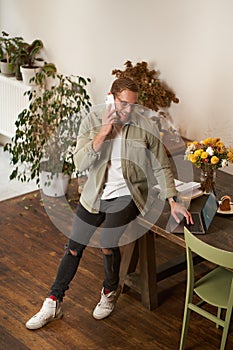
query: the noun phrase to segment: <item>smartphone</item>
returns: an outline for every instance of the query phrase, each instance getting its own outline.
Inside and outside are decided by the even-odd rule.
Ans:
[[[111,109],[110,111],[116,110],[115,109],[115,105],[113,93],[112,95],[111,93],[106,96],[106,102],[105,100],[107,108],[109,105],[111,105]]]

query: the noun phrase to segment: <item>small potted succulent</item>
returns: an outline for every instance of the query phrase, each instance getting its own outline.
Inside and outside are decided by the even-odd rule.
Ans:
[[[56,79],[56,85],[51,86],[49,89],[43,87],[44,79],[39,72],[36,76],[37,83],[42,82],[41,87],[31,90],[25,92],[29,99],[29,106],[20,113],[16,122],[16,129],[15,134],[10,142],[5,145],[4,150],[10,153],[13,170],[9,179],[17,179],[23,182],[27,182],[33,179],[41,187],[45,193],[51,185],[52,181],[65,176],[67,180],[75,172],[75,168],[72,156],[72,152],[76,144],[76,139],[82,116],[89,111],[91,105],[90,98],[85,87],[91,80],[78,76],[66,76],[61,74],[57,74]],[[64,193],[59,194],[56,191],[55,196],[64,195]],[[48,76],[46,71],[43,71],[44,77]]]

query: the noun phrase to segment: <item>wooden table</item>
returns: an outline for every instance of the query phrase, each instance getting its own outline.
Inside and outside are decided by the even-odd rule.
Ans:
[[[153,221],[156,216],[156,200],[155,204],[150,212],[144,217],[138,219],[139,224],[149,230],[143,236],[125,247],[122,260],[120,275],[120,281],[123,293],[128,287],[133,289],[141,294],[142,304],[150,310],[155,309],[158,305],[158,295],[157,286],[158,282],[176,273],[186,269],[186,261],[185,250],[182,256],[175,260],[169,261],[161,266],[156,266],[156,249],[154,240],[157,236],[161,236],[166,239],[184,248],[185,248],[184,234],[174,234],[166,230],[166,226],[170,215],[169,203],[166,204],[162,213],[156,222]],[[197,236],[202,240],[209,244],[225,250],[233,251],[233,215],[224,215],[216,214],[207,234]],[[217,199],[219,199],[225,194],[229,194],[233,200],[233,176],[218,170],[216,184],[216,191]],[[191,211],[200,208],[202,202],[207,199],[204,194],[204,196],[191,200]],[[198,181],[198,171],[194,169],[195,180]],[[139,273],[135,271],[138,264],[139,266]],[[201,258],[197,257],[195,263],[199,262]]]

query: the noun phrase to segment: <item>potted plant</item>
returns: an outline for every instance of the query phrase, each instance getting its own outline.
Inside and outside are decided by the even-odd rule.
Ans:
[[[53,86],[58,84],[57,73],[57,69],[55,64],[53,63],[49,63],[45,62],[43,66],[42,64],[40,71],[32,78],[32,82],[44,89],[51,89],[52,87]]]
[[[21,70],[23,80],[26,85],[31,85],[31,78],[35,76],[37,72],[39,72],[41,68],[40,65],[35,65],[35,60],[38,54],[39,54],[43,47],[43,43],[41,40],[37,39],[30,44],[26,43],[26,44],[22,49],[20,53],[21,61],[22,59],[23,63],[20,67],[20,72]]]
[[[14,58],[17,53],[20,46],[23,41],[23,37],[10,37],[8,33],[2,31],[2,35],[0,38],[0,55],[1,61],[0,63],[1,73],[5,75],[14,75],[15,73],[15,69]]]
[[[18,48],[13,57],[12,58],[12,63],[15,68],[15,76],[17,80],[22,80],[22,74],[20,68],[23,65],[27,63],[27,58],[25,53],[26,53],[28,45],[29,45],[27,42],[23,41],[18,44]]]
[[[41,182],[45,180],[47,190],[52,180],[65,175],[71,176],[75,170],[72,155],[73,148],[75,147],[77,134],[83,113],[88,112],[91,106],[90,98],[85,87],[91,80],[78,76],[66,76],[61,74],[57,74],[57,84],[48,89],[36,89],[25,92],[29,99],[29,106],[20,113],[16,122],[16,129],[15,134],[11,141],[5,145],[4,150],[9,152],[11,156],[11,161],[14,167],[9,179],[17,179],[23,182],[27,182],[34,179],[38,185],[43,186]],[[46,174],[41,177],[42,171],[50,172],[50,175]]]
[[[172,89],[168,87],[166,83],[159,78],[159,71],[153,70],[155,69],[150,70],[146,61],[139,62],[134,65],[129,60],[124,63],[126,68],[123,70],[118,69],[114,69],[111,73],[117,77],[129,77],[137,84],[139,91],[138,103],[144,106],[157,113],[154,113],[156,116],[155,120],[157,123],[161,132],[164,128],[163,124],[169,124],[170,117],[168,112],[168,108],[170,107],[171,103],[179,103],[179,100],[176,96]]]

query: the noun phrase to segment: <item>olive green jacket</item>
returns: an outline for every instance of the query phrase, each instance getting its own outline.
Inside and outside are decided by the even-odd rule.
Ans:
[[[176,195],[176,191],[172,172],[170,168],[170,163],[156,127],[149,118],[143,115],[138,111],[131,112],[130,121],[123,126],[122,132],[121,163],[123,176],[131,193],[132,197],[140,212],[144,215],[149,208],[153,199],[150,194],[151,188],[157,183],[160,187],[160,198],[164,199]],[[95,213],[99,212],[101,197],[106,180],[106,176],[108,164],[111,154],[111,142],[112,134],[108,137],[102,146],[100,152],[96,153],[92,148],[93,139],[100,129],[102,121],[101,117],[104,111],[101,112],[92,112],[82,120],[79,131],[76,148],[73,155],[74,162],[78,171],[81,172],[88,170],[88,178],[81,193],[80,202],[89,212]]]

